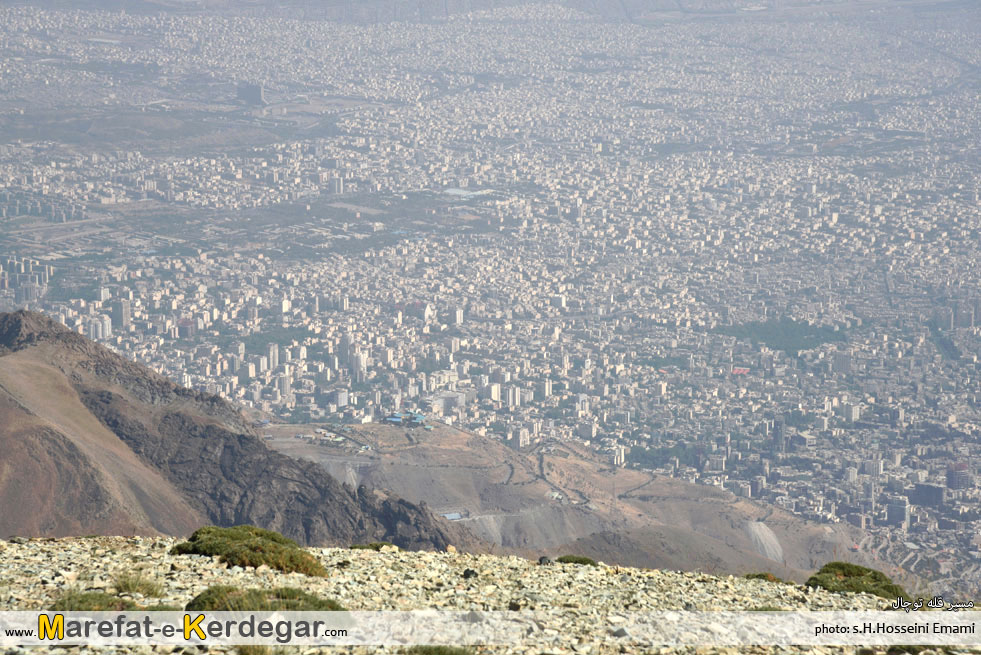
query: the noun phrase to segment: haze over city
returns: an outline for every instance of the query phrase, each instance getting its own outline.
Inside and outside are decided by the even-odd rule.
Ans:
[[[936,590],[981,590],[979,490],[981,292],[979,191],[981,15],[975,2],[920,0],[690,0],[530,2],[222,3],[202,2],[10,3],[0,4],[0,311],[32,309],[186,387],[226,399],[247,413],[262,438],[287,453],[296,441],[341,480],[357,484],[378,443],[356,431],[371,425],[419,443],[452,429],[503,444],[537,465],[544,481],[557,448],[594,463],[611,490],[568,477],[543,490],[534,507],[600,509],[608,532],[640,489],[616,488],[619,470],[711,487],[729,501],[790,513],[811,529],[842,529],[842,556],[880,561]],[[428,500],[417,479],[397,491],[503,547],[518,538],[476,521],[478,514],[518,514],[532,506],[472,506],[451,494]],[[757,555],[798,570],[806,565],[772,531],[756,518],[747,533]]]

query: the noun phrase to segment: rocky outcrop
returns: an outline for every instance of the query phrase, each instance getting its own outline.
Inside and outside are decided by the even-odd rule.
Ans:
[[[289,458],[267,448],[255,435],[227,429],[224,425],[184,410],[147,414],[120,393],[82,388],[80,396],[85,406],[141,458],[159,470],[217,525],[252,524],[277,531],[304,544],[349,544],[361,541],[388,541],[409,549],[441,549],[452,543],[476,542],[456,526],[436,520],[423,507],[362,487],[355,490],[336,481],[315,464]]]

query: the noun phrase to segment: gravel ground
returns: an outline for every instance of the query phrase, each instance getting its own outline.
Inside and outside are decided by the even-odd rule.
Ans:
[[[516,557],[499,557],[450,552],[432,553],[402,552],[387,546],[382,552],[333,548],[309,549],[330,571],[326,579],[269,570],[228,567],[212,557],[168,554],[177,539],[142,537],[92,537],[82,538],[0,541],[0,610],[38,610],[48,608],[66,590],[95,590],[115,593],[118,576],[137,574],[158,584],[160,595],[149,599],[137,594],[119,594],[142,605],[163,604],[181,607],[210,585],[225,584],[243,587],[296,587],[338,601],[350,610],[399,610],[422,609],[502,611],[529,610],[547,613],[549,625],[518,645],[474,648],[474,653],[527,654],[678,652],[699,653],[810,653],[853,652],[858,649],[823,647],[797,648],[642,648],[616,636],[615,626],[609,619],[621,614],[657,610],[749,610],[764,607],[792,610],[841,610],[888,609],[891,602],[865,594],[837,594],[798,586],[692,573],[555,563],[543,565]],[[400,648],[335,647],[328,649],[293,647],[279,650],[296,653],[400,653]],[[203,647],[101,648],[102,653],[133,652],[206,652]],[[94,648],[0,648],[2,653],[95,652]]]

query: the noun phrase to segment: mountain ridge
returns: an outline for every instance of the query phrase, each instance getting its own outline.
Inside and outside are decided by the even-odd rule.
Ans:
[[[121,532],[180,535],[204,524],[252,523],[280,531],[303,544],[344,545],[358,541],[390,541],[408,549],[441,549],[450,544],[478,549],[482,544],[461,526],[448,524],[421,506],[379,491],[343,486],[314,464],[296,461],[266,448],[239,410],[221,398],[188,390],[39,314],[21,311],[0,315],[0,446],[6,453],[0,464],[0,504],[13,509],[0,515],[0,533],[64,536],[73,532]]]

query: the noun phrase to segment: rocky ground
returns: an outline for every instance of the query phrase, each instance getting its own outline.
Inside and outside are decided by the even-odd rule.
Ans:
[[[474,649],[477,653],[533,654],[645,652],[616,635],[616,624],[608,619],[623,613],[656,610],[745,610],[762,608],[825,610],[886,609],[891,603],[867,594],[838,594],[791,585],[690,573],[553,563],[544,565],[516,557],[498,557],[449,552],[403,552],[388,546],[382,552],[333,548],[309,549],[330,572],[324,579],[269,570],[228,567],[212,557],[168,554],[177,540],[170,538],[93,537],[0,541],[0,610],[44,610],[68,590],[94,590],[116,593],[119,579],[136,574],[157,586],[151,599],[137,593],[123,594],[141,605],[163,604],[181,607],[210,585],[227,584],[243,587],[295,587],[336,600],[351,610],[445,609],[450,610],[532,610],[549,612],[549,625],[518,645]],[[826,648],[752,648],[745,652],[791,652],[802,649],[814,653],[850,650]],[[325,651],[335,653],[401,652],[397,649],[338,647]],[[11,649],[5,653],[40,653],[47,648]],[[296,653],[320,652],[310,648],[292,647]],[[182,648],[156,647],[155,652],[173,652]],[[135,649],[114,648],[100,652],[130,652]],[[201,653],[198,647],[184,647],[184,653]],[[135,652],[152,652],[150,646]],[[738,649],[714,649],[733,653]]]

